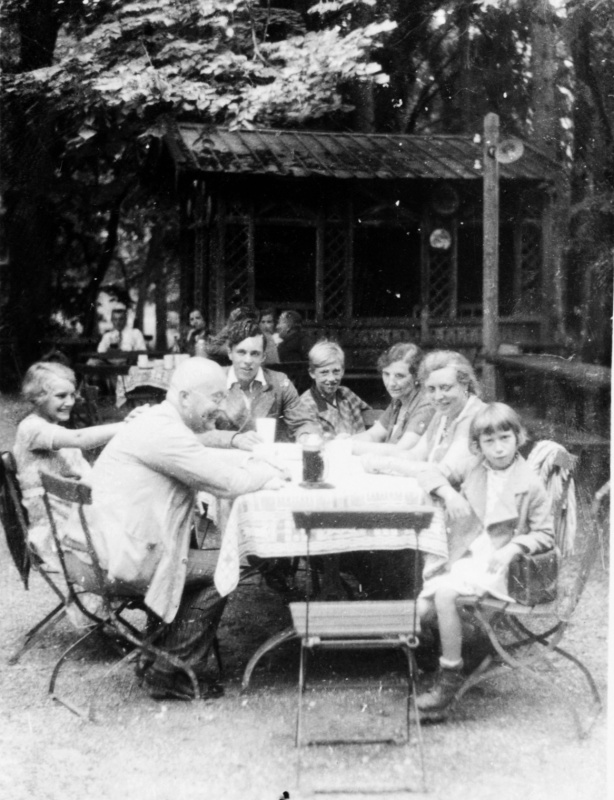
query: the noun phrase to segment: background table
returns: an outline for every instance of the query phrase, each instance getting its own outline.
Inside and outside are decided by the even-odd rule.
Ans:
[[[118,380],[116,391],[116,405],[119,409],[127,402],[127,394],[139,388],[150,387],[162,390],[167,390],[175,367],[165,369],[164,362],[162,359],[151,362],[149,367],[131,366],[121,382]]]
[[[434,504],[413,478],[366,474],[361,471],[359,460],[353,457],[344,477],[333,479],[334,489],[307,490],[294,483],[278,491],[261,491],[241,496],[234,501],[223,530],[221,548],[215,573],[215,586],[223,597],[235,589],[239,581],[241,560],[250,554],[264,558],[301,557],[307,555],[307,539],[304,531],[295,529],[292,516],[293,511],[354,509],[395,511],[427,508],[434,512],[430,526],[418,534],[412,530],[382,529],[342,529],[313,531],[310,540],[310,555],[321,555],[357,551],[417,549],[443,558],[447,557],[447,535],[442,506]]]

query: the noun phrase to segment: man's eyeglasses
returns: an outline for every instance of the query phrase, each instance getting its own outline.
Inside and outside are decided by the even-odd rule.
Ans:
[[[213,393],[214,394],[208,394],[195,390],[191,390],[191,393],[198,395],[212,402],[218,406],[226,399],[228,393],[226,391]]]

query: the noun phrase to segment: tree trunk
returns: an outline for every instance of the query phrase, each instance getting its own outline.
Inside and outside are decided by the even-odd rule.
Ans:
[[[351,89],[351,97],[355,108],[353,116],[353,129],[359,132],[366,133],[371,133],[375,131],[375,105],[373,84],[369,82],[355,81]],[[362,26],[367,25],[372,19],[372,14],[371,10],[363,6],[364,7],[357,7],[353,14],[353,20],[357,25]]]
[[[85,334],[91,336],[96,332],[97,316],[96,300],[100,287],[104,284],[104,280],[117,246],[119,224],[121,216],[121,204],[123,200],[123,195],[117,197],[116,201],[109,214],[108,231],[96,269],[86,293],[84,305],[86,312],[84,328]]]
[[[43,338],[50,316],[51,278],[53,265],[56,225],[55,213],[50,199],[54,170],[50,149],[54,137],[53,110],[42,101],[7,97],[4,102],[3,121],[2,171],[9,188],[6,192],[6,239],[8,248],[6,313],[3,323],[15,340],[22,365],[27,365],[40,356]],[[16,14],[20,40],[20,54],[19,73],[51,66],[63,11],[75,11],[81,0],[70,0],[58,11],[56,0],[26,0]]]
[[[534,5],[531,20],[531,64],[533,76],[532,98],[533,122],[532,141],[549,157],[556,161],[559,137],[558,120],[560,115],[556,100],[556,71],[557,67],[556,46],[556,17],[548,0],[539,0]],[[566,282],[565,277],[564,254],[567,248],[569,231],[569,194],[566,182],[560,181],[549,212],[543,216],[543,222],[551,227],[545,239],[551,244],[543,255],[543,274],[544,300],[549,299],[545,335],[547,340],[565,341],[564,316]]]
[[[572,246],[570,254],[570,273],[572,285],[578,289],[567,305],[579,317],[581,354],[584,360],[609,365],[611,358],[612,324],[612,283],[614,240],[614,213],[605,211],[614,196],[614,156],[612,103],[607,88],[611,64],[599,61],[603,55],[601,33],[602,22],[588,5],[578,5],[569,21],[569,41],[576,77],[574,116],[574,164],[572,176],[572,200],[575,211],[572,221]]]
[[[52,134],[52,117],[44,104],[14,99],[4,105],[4,155],[5,176],[10,187],[5,194],[6,206],[6,231],[9,261],[7,266],[8,299],[5,322],[16,340],[20,358],[25,366],[40,355],[41,342],[50,311],[51,281],[55,236],[55,216],[52,204],[48,199],[53,178],[53,165],[46,145]]]
[[[556,19],[548,0],[539,0],[535,4],[531,19],[531,64],[533,76],[533,141],[541,150],[552,158],[556,157],[558,137],[558,111],[556,101],[556,87],[555,82],[557,63],[555,29]]]

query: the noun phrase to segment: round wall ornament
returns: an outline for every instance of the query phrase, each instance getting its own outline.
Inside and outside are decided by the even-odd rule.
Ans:
[[[446,250],[450,248],[452,241],[450,233],[446,230],[442,228],[436,228],[430,235],[429,240],[430,246],[436,249]]]

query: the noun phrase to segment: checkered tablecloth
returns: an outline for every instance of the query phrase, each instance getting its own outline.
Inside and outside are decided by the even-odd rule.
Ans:
[[[215,576],[215,585],[221,596],[226,595],[235,589],[239,580],[241,560],[249,555],[271,558],[302,556],[307,554],[307,539],[304,531],[294,528],[292,512],[312,510],[397,510],[428,509],[434,512],[430,526],[422,531],[391,529],[340,529],[311,531],[310,554],[317,555],[355,551],[417,549],[445,558],[447,554],[446,527],[442,508],[434,503],[414,479],[361,473],[349,469],[346,480],[337,480],[334,489],[307,490],[294,483],[278,491],[262,491],[241,496],[234,501],[225,526]]]

